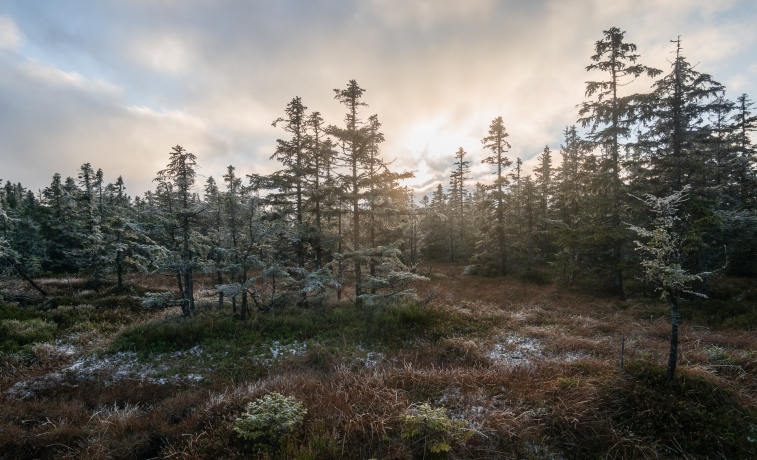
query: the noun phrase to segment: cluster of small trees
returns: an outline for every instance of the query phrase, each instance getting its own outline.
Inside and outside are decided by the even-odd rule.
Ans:
[[[680,208],[689,237],[682,244],[682,264],[696,274],[724,266],[726,259],[731,275],[757,276],[757,182],[755,148],[749,137],[757,126],[750,99],[745,94],[732,101],[725,99],[725,88],[710,76],[696,71],[682,55],[681,40],[674,41],[674,56],[668,73],[639,64],[635,45],[625,41],[624,32],[611,27],[597,43],[587,71],[602,75],[599,80],[586,82],[586,101],[579,105],[578,125],[565,128],[559,167],[554,165],[553,152],[546,146],[531,176],[523,173],[520,157],[513,164],[506,154],[510,146],[502,118],[494,119],[482,144],[491,154],[480,161],[493,166],[494,183],[469,185],[470,164],[462,148],[455,153],[449,188],[445,192],[441,183],[431,197],[423,197],[424,216],[421,227],[426,236],[426,253],[429,258],[468,261],[473,264],[469,270],[484,273],[530,272],[536,267],[548,268],[554,277],[570,282],[578,275],[604,280],[622,295],[628,271],[638,273],[639,261],[629,226],[651,224],[650,211],[632,196],[668,196],[688,185],[690,198]],[[650,78],[651,90],[643,94],[623,94],[623,87],[637,78]]]
[[[635,45],[625,41],[624,32],[611,27],[597,43],[588,70],[602,74],[600,80],[587,82],[586,101],[579,105],[579,125],[565,128],[559,167],[548,145],[539,156],[532,176],[524,173],[521,159],[508,159],[509,137],[502,117],[494,118],[482,143],[495,180],[471,185],[469,156],[462,148],[456,150],[448,190],[440,184],[432,195],[416,203],[412,191],[399,183],[413,173],[392,171],[379,152],[384,139],[377,115],[364,117],[363,89],[354,81],[335,91],[335,99],[347,109],[342,123],[328,126],[318,112],[309,112],[299,97],[294,97],[273,125],[282,127],[287,137],[279,140],[273,157],[283,168],[274,174],[239,176],[232,165],[219,181],[209,176],[202,187],[197,182],[197,158],[180,146],[173,147],[167,167],[157,173],[155,189],[133,199],[126,194],[122,178],[106,185],[103,172],[85,163],[76,178],[54,176],[51,184],[37,194],[9,181],[0,190],[0,270],[33,283],[34,274],[88,271],[96,284],[105,275],[114,275],[120,288],[124,272],[152,270],[175,277],[185,314],[193,314],[197,273],[214,278],[220,304],[228,299],[243,318],[251,306],[265,312],[286,302],[308,303],[320,298],[329,286],[358,305],[381,296],[395,296],[407,287],[421,258],[467,262],[469,273],[494,274],[545,272],[568,282],[578,276],[603,278],[622,295],[628,272],[640,266],[630,226],[644,227],[651,223],[650,213],[635,196],[667,196],[689,185],[689,199],[680,205],[687,239],[681,242],[682,267],[700,274],[728,261],[731,274],[757,276],[757,181],[754,147],[749,136],[757,125],[747,95],[727,101],[724,86],[694,69],[683,56],[677,39],[669,73],[639,64]],[[625,95],[623,89],[634,78],[651,78],[651,92]]]
[[[285,108],[285,116],[272,123],[282,125],[289,138],[278,140],[273,158],[281,163],[284,169],[267,176],[252,174],[240,178],[232,165],[220,181],[208,176],[201,191],[197,183],[197,157],[180,146],[173,147],[167,167],[157,173],[155,189],[133,199],[126,195],[122,179],[107,185],[102,170],[94,171],[89,163],[82,166],[77,179],[55,175],[50,186],[36,194],[19,184],[6,183],[0,196],[2,226],[0,263],[7,274],[20,275],[33,283],[33,274],[87,271],[96,283],[106,274],[115,274],[120,289],[125,271],[152,270],[175,277],[185,315],[194,313],[196,274],[215,277],[219,304],[230,297],[234,311],[245,318],[251,305],[264,313],[281,304],[315,302],[330,286],[359,305],[379,297],[401,295],[411,280],[422,278],[412,273],[414,254],[403,254],[405,234],[413,229],[406,214],[413,195],[398,182],[412,173],[393,173],[381,157],[379,147],[383,140],[377,115],[362,118],[364,90],[351,80],[346,89],[335,90],[335,98],[347,108],[343,126],[326,125],[318,112],[309,113],[297,96]],[[354,283],[354,292],[345,292],[346,282]]]

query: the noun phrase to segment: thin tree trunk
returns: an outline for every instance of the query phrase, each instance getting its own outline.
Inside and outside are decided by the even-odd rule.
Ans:
[[[45,297],[50,296],[46,292],[31,279],[18,265],[19,264],[14,264],[14,267],[25,280],[33,287]]]
[[[217,281],[219,286],[224,283],[223,282],[222,273],[220,270],[217,270]],[[224,294],[222,291],[219,291],[219,301],[218,299],[219,304],[219,308],[223,308]]]
[[[672,380],[675,372],[677,361],[678,339],[679,317],[677,301],[676,295],[671,294],[669,298],[670,299],[671,313],[671,326],[672,324],[669,356],[668,363],[667,376],[668,380]]]
[[[184,316],[191,316],[193,311],[192,298],[192,292],[191,288],[192,284],[192,278],[191,271],[185,267],[183,276],[184,280],[183,301],[183,308],[182,308]]]
[[[177,270],[176,277],[177,275],[177,279],[178,289],[182,296],[183,298],[184,296],[184,292],[181,275],[181,271],[179,270]]]
[[[116,259],[117,277],[117,287],[120,291],[123,287],[122,279],[123,269],[121,261],[121,253],[120,249],[117,253]]]
[[[360,226],[359,201],[357,179],[357,164],[356,161],[353,165],[353,191],[354,195],[353,200],[353,228],[354,250],[357,254],[359,251]],[[355,271],[355,286],[356,306],[358,307],[362,306],[362,301],[360,296],[362,295],[362,286],[361,263],[359,256],[356,254],[354,263]]]
[[[341,256],[342,253],[342,201],[340,197],[339,201],[338,216],[338,251]],[[342,259],[340,258],[338,262],[338,274],[339,286],[337,290],[337,300],[341,302],[342,294],[343,276],[343,272]]]

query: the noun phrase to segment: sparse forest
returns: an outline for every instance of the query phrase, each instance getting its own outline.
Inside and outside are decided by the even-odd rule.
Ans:
[[[753,140],[757,117],[747,94],[732,97],[714,77],[697,71],[678,40],[671,42],[670,68],[652,69],[619,28],[605,30],[588,61],[585,95],[559,146],[545,146],[530,174],[509,151],[519,140],[510,136],[502,116],[492,120],[477,152],[449,146],[449,180],[424,197],[402,183],[414,172],[394,170],[383,154],[380,116],[370,113],[369,93],[353,80],[333,94],[345,118],[329,120],[295,96],[272,124],[281,134],[271,159],[281,168],[269,176],[228,167],[222,178],[201,176],[202,159],[187,146],[173,146],[150,191],[132,197],[122,177],[86,162],[73,176],[54,175],[49,186],[35,192],[8,178],[0,183],[0,392],[0,458],[753,458],[757,448],[757,148]],[[490,166],[491,179],[475,183],[470,176],[473,162]],[[631,93],[626,86],[637,79],[648,82],[646,93]]]

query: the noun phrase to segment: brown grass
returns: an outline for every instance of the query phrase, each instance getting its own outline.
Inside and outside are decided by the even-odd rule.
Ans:
[[[226,380],[204,381],[193,386],[126,379],[106,387],[96,380],[72,380],[66,376],[55,386],[38,391],[30,400],[9,397],[7,391],[14,383],[42,377],[69,365],[76,357],[56,355],[51,347],[40,346],[32,356],[4,355],[1,360],[0,458],[77,458],[98,459],[127,458],[262,458],[266,456],[238,439],[231,428],[247,402],[273,391],[301,399],[309,410],[297,444],[289,447],[288,458],[412,458],[418,452],[400,437],[399,416],[413,403],[429,402],[434,407],[445,407],[451,416],[463,418],[476,433],[466,444],[454,446],[456,458],[667,458],[696,457],[696,452],[678,452],[668,439],[625,431],[608,408],[613,407],[608,396],[631,385],[631,377],[618,371],[621,335],[626,337],[626,363],[664,363],[667,355],[670,327],[665,317],[645,317],[649,301],[624,301],[577,292],[557,285],[538,286],[515,280],[461,277],[463,267],[452,264],[433,264],[430,282],[416,285],[420,299],[428,299],[430,304],[460,317],[493,325],[485,334],[456,335],[429,342],[418,342],[387,354],[375,367],[354,366],[327,347],[310,346],[306,355],[290,357],[261,380],[236,382]],[[680,374],[688,379],[698,378],[728,390],[734,403],[755,410],[757,403],[757,333],[738,330],[713,330],[685,322],[681,329]],[[146,290],[173,289],[171,277],[131,278]],[[713,361],[712,346],[721,347],[734,361],[724,366]],[[90,342],[79,354],[108,344],[111,335]],[[44,280],[45,287],[58,290],[70,289],[58,280]],[[129,321],[145,321],[153,316],[128,317]],[[429,266],[418,269],[425,275]]]

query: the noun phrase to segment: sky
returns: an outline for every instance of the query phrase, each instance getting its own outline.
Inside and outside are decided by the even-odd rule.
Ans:
[[[602,77],[585,70],[603,30],[618,26],[638,48],[639,63],[669,71],[673,40],[680,35],[687,60],[725,85],[731,100],[745,92],[757,100],[757,3],[753,0],[299,0],[0,0],[0,177],[36,190],[49,184],[53,173],[75,177],[80,165],[87,162],[103,170],[108,183],[122,176],[131,195],[151,189],[155,173],[166,165],[171,147],[178,144],[197,155],[203,182],[208,175],[219,178],[230,164],[241,174],[274,172],[281,165],[269,159],[284,131],[271,125],[295,95],[312,111],[320,111],[327,124],[342,124],[344,109],[332,96],[352,78],[366,90],[364,116],[378,114],[386,140],[381,152],[395,170],[415,170],[416,177],[405,182],[421,195],[447,181],[456,150],[463,146],[473,163],[473,180],[489,181],[491,167],[479,163],[486,155],[480,143],[493,119],[502,115],[512,146],[509,158],[521,157],[529,171],[546,144],[559,151],[564,128],[577,122],[577,105],[584,101],[585,81]],[[647,91],[652,81],[641,77],[625,90]]]

